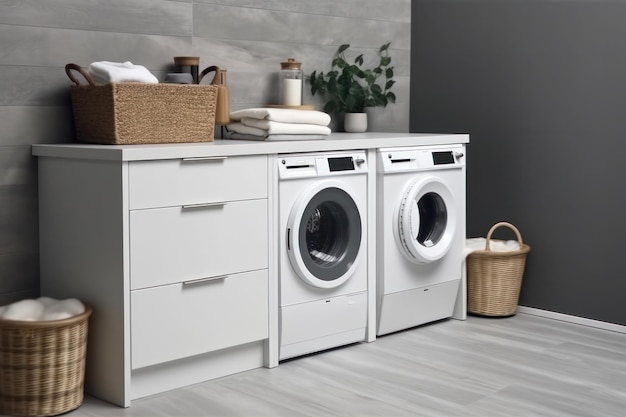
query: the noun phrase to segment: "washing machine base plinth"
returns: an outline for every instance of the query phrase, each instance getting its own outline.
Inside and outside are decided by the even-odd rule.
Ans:
[[[387,334],[452,316],[461,280],[454,280],[438,284],[384,295],[378,299],[378,316],[377,335]]]
[[[279,359],[281,360],[365,340],[367,321],[367,292],[352,294],[287,306],[280,307],[279,313],[280,327],[280,344]]]

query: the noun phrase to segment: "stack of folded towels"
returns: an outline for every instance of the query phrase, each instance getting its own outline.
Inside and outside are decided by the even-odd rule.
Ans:
[[[126,82],[151,83],[159,83],[158,79],[145,67],[140,65],[135,65],[128,61],[122,63],[106,61],[98,61],[90,64],[88,68],[89,73],[96,83],[100,84],[104,84]]]
[[[322,139],[330,134],[331,130],[328,126],[331,120],[329,114],[319,111],[276,108],[251,108],[230,112],[231,123],[227,125],[227,138],[233,139],[256,140],[301,140]]]
[[[82,302],[74,298],[59,300],[48,297],[41,297],[37,299],[29,299],[23,300],[4,306],[0,306],[0,319],[5,320],[30,321],[40,321],[59,320],[69,318],[81,314],[85,311],[85,307]]]

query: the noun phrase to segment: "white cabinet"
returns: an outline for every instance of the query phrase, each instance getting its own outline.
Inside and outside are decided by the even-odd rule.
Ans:
[[[268,262],[267,235],[267,199],[244,201],[229,201],[218,204],[209,204],[190,207],[180,206],[135,210],[130,211],[130,217],[131,289],[136,289],[238,272],[267,268]]]
[[[276,167],[269,163],[279,154],[360,149],[369,149],[368,213],[368,276],[375,277],[376,148],[467,143],[469,136],[366,132],[360,135],[336,133],[323,140],[289,141],[243,141],[219,140],[209,143],[134,145],[33,145],[33,154],[38,157],[41,294],[53,297],[76,297],[91,305],[94,311],[89,322],[86,389],[91,394],[121,406],[129,406],[132,399],[258,367],[278,365],[278,241],[277,190]],[[368,322],[375,322],[375,279],[368,279]],[[375,326],[368,327],[369,340],[375,339]]]
[[[186,158],[167,160],[133,161],[129,166],[129,201],[130,209],[136,209],[182,205],[213,203],[261,198],[267,198],[267,158],[263,155],[261,156]]]
[[[269,331],[268,155],[188,157],[139,160],[39,157],[40,193],[41,294],[56,297],[77,297],[92,305],[94,310],[89,329],[86,388],[89,393],[122,406],[129,406],[131,399],[264,365]]]
[[[243,344],[267,338],[268,320],[267,274],[265,270],[213,277],[205,280],[198,280],[132,291],[131,298],[132,360],[132,368],[136,369]]]

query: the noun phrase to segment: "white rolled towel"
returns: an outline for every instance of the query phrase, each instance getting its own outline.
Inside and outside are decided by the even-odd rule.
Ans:
[[[85,310],[84,304],[80,301],[74,298],[59,300],[47,297],[41,297],[38,299],[29,299],[18,301],[8,305],[0,307],[0,319],[20,321],[60,320],[82,314]]]
[[[39,301],[32,299],[26,299],[7,305],[2,314],[1,318],[5,320],[30,321],[34,321],[39,320],[43,311],[44,307]]]
[[[75,316],[83,313],[85,310],[83,303],[74,298],[68,298],[70,299],[60,300],[50,304],[45,307],[41,316],[41,320],[47,321],[48,320],[59,320]]]
[[[256,119],[287,123],[298,123],[324,126],[328,126],[332,118],[326,113],[314,110],[304,110],[273,108],[249,108],[236,111],[230,113],[231,120],[235,122],[240,121],[244,118]]]
[[[123,63],[106,61],[99,61],[89,64],[88,71],[96,83],[102,84],[128,82],[151,83],[159,83],[158,79],[144,66],[132,64],[129,60]]]
[[[503,241],[504,240],[490,239],[490,251],[495,252],[502,252],[515,251],[520,250],[520,246],[518,241],[513,240]],[[486,250],[486,238],[482,237],[478,238],[470,238],[466,239],[463,256],[465,257],[471,253],[478,250]]]

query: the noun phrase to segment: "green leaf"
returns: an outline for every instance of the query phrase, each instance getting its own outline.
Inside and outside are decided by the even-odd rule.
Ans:
[[[380,47],[379,52],[387,51],[391,43],[390,41],[389,43],[385,44]]]
[[[339,48],[337,53],[340,54],[342,53],[350,47],[350,45],[348,44],[342,44]]]
[[[395,81],[393,80],[388,80],[385,86],[385,90],[389,90],[395,83]]]
[[[389,79],[393,78],[394,74],[393,67],[391,67],[387,69],[385,73],[386,78]]]
[[[388,66],[391,62],[391,57],[381,57],[380,66]]]
[[[354,62],[360,66],[362,66],[364,61],[363,56],[363,54],[361,54],[355,58]]]
[[[324,111],[328,113],[334,113],[336,108],[336,103],[333,101],[328,101],[324,107]]]

